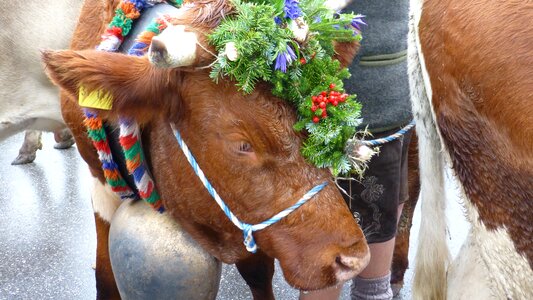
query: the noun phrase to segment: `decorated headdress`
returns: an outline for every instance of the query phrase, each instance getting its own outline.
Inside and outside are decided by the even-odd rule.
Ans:
[[[305,131],[308,135],[302,147],[302,155],[319,168],[329,168],[334,176],[353,173],[361,175],[366,161],[374,152],[354,138],[357,126],[361,124],[360,114],[361,108],[354,95],[348,95],[343,88],[343,80],[349,78],[350,74],[336,58],[335,43],[361,41],[360,26],[364,24],[362,15],[339,13],[325,6],[323,0],[232,0],[227,2],[232,6],[231,12],[223,17],[206,39],[217,51],[215,60],[211,65],[211,78],[216,81],[222,78],[234,80],[239,90],[246,94],[251,94],[259,80],[271,84],[273,95],[288,101],[298,110],[298,120],[294,127],[298,131]],[[99,50],[115,51],[131,27],[131,20],[138,17],[141,8],[165,1],[157,0],[123,0],[106,32],[100,45]],[[129,53],[135,55],[144,55],[153,37],[161,33],[172,21],[171,17],[165,16],[155,21],[140,37]],[[195,7],[194,1],[174,1],[168,2],[185,10]]]

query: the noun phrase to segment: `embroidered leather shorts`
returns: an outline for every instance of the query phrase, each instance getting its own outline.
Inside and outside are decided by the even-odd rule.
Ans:
[[[396,236],[398,213],[398,206],[408,199],[407,155],[413,129],[411,129],[402,137],[394,141],[385,144],[380,147],[380,153],[370,160],[362,180],[345,180],[339,181],[340,186],[350,195],[351,199],[346,195],[342,193],[354,216],[358,221],[364,233],[368,243],[376,243],[388,241]],[[381,138],[397,132],[399,128],[374,135],[373,138]]]

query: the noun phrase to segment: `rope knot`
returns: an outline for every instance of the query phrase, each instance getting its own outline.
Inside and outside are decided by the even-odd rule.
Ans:
[[[244,240],[244,244],[246,247],[247,251],[251,252],[252,253],[256,253],[257,247],[253,235],[253,228],[252,224],[242,223],[242,228]]]

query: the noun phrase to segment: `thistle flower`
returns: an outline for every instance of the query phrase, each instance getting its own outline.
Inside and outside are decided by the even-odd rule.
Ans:
[[[299,6],[299,1],[295,0],[285,0],[285,4],[284,8],[285,18],[295,19],[301,16],[302,16],[302,12]]]
[[[280,70],[284,73],[286,73],[287,67],[289,65],[296,59],[296,56],[292,48],[288,45],[287,44],[285,52],[279,52],[277,58],[276,56],[275,70]]]
[[[359,14],[357,14],[352,20],[351,24],[359,33],[361,30],[361,25],[368,25],[364,22],[363,18],[366,16]]]

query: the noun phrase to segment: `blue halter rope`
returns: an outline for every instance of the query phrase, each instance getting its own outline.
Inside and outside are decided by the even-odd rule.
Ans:
[[[220,197],[208,180],[185,143],[182,139],[180,134],[176,128],[172,125],[175,136],[184,154],[197,175],[210,194],[221,208],[226,215],[237,227],[243,231],[244,240],[244,244],[249,252],[255,253],[257,249],[257,246],[253,236],[253,232],[263,229],[277,222],[301,206],[324,188],[328,184],[325,182],[316,186],[310,190],[299,200],[295,204],[273,216],[273,217],[258,224],[253,225],[240,221],[230,210],[230,209]]]
[[[415,122],[413,119],[411,122],[400,130],[393,134],[386,137],[372,140],[362,140],[361,143],[366,146],[378,146],[395,140],[404,135],[409,130],[415,126]]]

